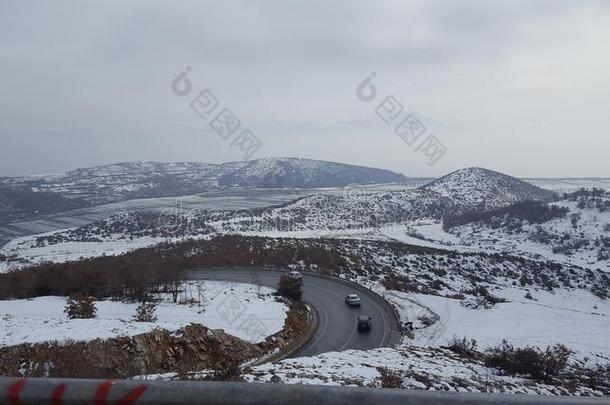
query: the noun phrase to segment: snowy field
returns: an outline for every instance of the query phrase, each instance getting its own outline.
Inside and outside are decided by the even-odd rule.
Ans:
[[[603,229],[610,223],[610,212],[600,212],[596,209],[584,208],[578,208],[576,202],[563,201],[553,204],[560,207],[568,208],[569,212],[566,218],[552,220],[539,225],[535,224],[525,224],[521,233],[509,233],[502,229],[497,230],[475,224],[468,224],[454,228],[451,232],[460,235],[459,239],[462,243],[482,251],[506,251],[518,254],[524,254],[533,257],[542,257],[564,263],[571,263],[583,267],[610,271],[610,260],[598,260],[598,251],[595,247],[594,241],[608,236],[609,232]],[[584,239],[592,242],[590,246],[577,249],[569,255],[552,252],[556,244],[544,244],[532,241],[530,236],[537,227],[552,235],[572,235],[573,240]],[[575,214],[579,216],[576,227],[571,224],[570,217]]]
[[[492,291],[496,295],[509,301],[487,309],[473,309],[463,306],[459,300],[430,295],[393,292],[395,296],[420,304],[406,309],[412,320],[421,314],[428,315],[424,309],[429,309],[441,318],[435,324],[427,328],[415,331],[415,340],[409,343],[424,346],[439,346],[447,344],[453,337],[466,337],[476,339],[482,349],[499,344],[504,339],[517,346],[531,345],[543,348],[558,343],[562,343],[575,352],[576,356],[581,359],[587,358],[601,364],[610,362],[610,302],[599,298],[583,290],[557,290],[553,293],[519,288],[505,288]],[[534,300],[524,298],[528,291]]]
[[[600,188],[610,190],[610,178],[555,178],[557,179],[549,178],[531,178],[527,179],[521,179],[539,187],[562,193],[563,192],[572,192],[584,188]]]
[[[581,249],[570,256],[553,252],[553,246],[533,242],[527,238],[536,225],[525,225],[526,232],[519,235],[511,235],[487,228],[474,228],[471,224],[455,228],[462,236],[446,232],[442,229],[442,223],[428,220],[420,220],[402,224],[394,224],[376,228],[348,229],[321,229],[294,231],[240,231],[239,235],[278,238],[338,238],[389,241],[396,241],[407,244],[466,253],[487,252],[508,252],[536,259],[544,258],[564,263],[568,263],[588,268],[610,271],[610,261],[601,262],[597,261],[597,251]],[[37,247],[34,242],[36,237],[29,236],[13,240],[0,249],[0,253],[9,256],[14,255],[30,264],[38,264],[49,261],[58,263],[96,257],[103,255],[119,255],[140,248],[152,246],[162,242],[180,242],[183,238],[161,238],[143,237],[130,239],[108,240],[97,242],[67,242]],[[573,203],[564,202],[556,204],[569,206],[572,212],[579,212],[582,216],[580,229],[593,240],[605,234],[602,230],[603,224],[610,223],[610,213],[599,214],[591,210],[578,210]],[[553,220],[541,226],[551,231],[558,233],[570,231],[569,220]],[[24,266],[17,261],[0,261],[0,272],[17,269]],[[60,231],[56,231],[36,236],[46,236]],[[200,237],[206,239],[211,235],[205,235]]]
[[[182,238],[158,238],[150,237],[126,238],[96,242],[66,242],[45,246],[36,246],[35,241],[37,237],[52,235],[67,230],[60,230],[34,236],[28,236],[14,239],[0,249],[0,253],[9,256],[14,254],[27,261],[27,264],[40,264],[44,262],[62,263],[104,256],[117,256],[141,248],[153,246],[162,242],[179,242]],[[0,273],[26,267],[18,262],[0,261]]]
[[[179,242],[185,238],[154,238],[150,237],[128,238],[123,238],[116,240],[106,240],[98,242],[65,242],[44,246],[36,246],[35,238],[50,235],[67,230],[60,230],[34,236],[28,236],[14,239],[0,249],[0,253],[9,256],[16,255],[16,257],[25,261],[27,265],[49,262],[59,263],[97,257],[119,255],[141,248],[152,246],[162,242]],[[395,224],[380,228],[346,229],[327,230],[322,229],[295,231],[266,231],[262,232],[246,231],[238,232],[244,236],[256,236],[278,238],[340,238],[378,240],[398,240],[402,242],[418,245],[442,248],[447,248],[442,241],[425,241],[408,235],[409,230],[414,229],[411,225]],[[0,261],[0,273],[24,267],[24,264],[17,261]],[[454,249],[464,251],[473,251],[475,249],[461,246]],[[212,235],[202,235],[202,239],[209,239]],[[449,234],[445,234],[447,238],[454,238]],[[419,221],[412,226],[420,225]],[[439,229],[440,224],[434,226]]]
[[[212,195],[194,195],[179,197],[169,197],[131,200],[101,205],[89,208],[84,208],[7,224],[0,224],[0,246],[16,238],[83,226],[122,213],[142,211],[181,213],[198,210],[231,210],[250,209],[269,206],[284,203],[305,195],[325,191],[321,189],[293,189],[289,190],[252,190],[222,194],[217,193]]]
[[[255,189],[235,190],[198,195],[191,195],[179,197],[166,197],[130,200],[74,210],[6,224],[0,224],[0,246],[16,238],[83,226],[121,213],[149,211],[163,213],[174,213],[179,214],[202,210],[242,210],[266,207],[282,204],[310,194],[340,194],[348,192],[363,193],[372,193],[390,190],[406,190],[421,185],[422,181],[413,181],[402,184],[379,184],[341,188],[289,189]]]
[[[508,253],[523,256],[538,260],[543,259],[610,272],[610,260],[600,261],[594,241],[609,234],[604,229],[605,224],[610,224],[610,212],[601,213],[592,209],[578,209],[576,203],[563,201],[554,205],[570,208],[570,212],[567,218],[552,220],[542,224],[525,224],[521,233],[513,234],[483,226],[468,224],[454,228],[451,233],[443,231],[442,222],[428,221],[418,221],[402,225],[397,224],[376,229],[363,230],[360,234],[354,231],[333,231],[338,237],[361,237],[365,239],[392,240],[408,244],[467,253],[483,252],[490,253]],[[572,234],[575,240],[579,238],[586,238],[592,242],[590,246],[576,250],[569,255],[553,252],[554,244],[544,244],[532,241],[528,236],[538,227],[554,235]],[[573,228],[569,218],[574,212],[580,215],[578,228]]]
[[[286,305],[275,300],[272,289],[246,284],[239,284],[214,281],[195,281],[185,284],[185,291],[178,299],[205,297],[202,301],[203,305],[195,304],[174,304],[168,294],[160,294],[156,297],[161,300],[157,307],[156,314],[159,319],[155,322],[137,322],[131,319],[138,304],[106,300],[96,302],[97,314],[96,319],[68,319],[63,311],[66,304],[66,297],[40,297],[28,300],[0,301],[0,346],[7,346],[25,343],[34,343],[48,341],[64,342],[70,340],[85,341],[123,336],[131,336],[152,331],[157,328],[173,331],[192,323],[197,323],[213,329],[222,329],[227,333],[254,343],[263,341],[265,337],[281,331],[288,309]]]

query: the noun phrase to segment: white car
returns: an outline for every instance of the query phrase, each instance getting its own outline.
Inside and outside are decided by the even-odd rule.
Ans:
[[[345,297],[345,303],[350,306],[359,306],[361,305],[361,301],[360,297],[356,294],[351,294]]]
[[[303,276],[300,272],[296,271],[290,271],[288,274],[288,276],[296,280],[302,280]]]

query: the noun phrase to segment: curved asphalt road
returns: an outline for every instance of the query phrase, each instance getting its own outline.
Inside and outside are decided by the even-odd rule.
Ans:
[[[394,314],[389,307],[382,305],[373,294],[350,286],[341,281],[304,274],[303,285],[303,300],[313,306],[317,313],[318,325],[313,337],[302,347],[293,353],[289,357],[311,356],[327,352],[351,349],[365,350],[389,345],[391,333],[397,322]],[[187,272],[187,278],[192,279],[222,280],[243,283],[254,283],[257,279],[261,285],[273,288],[277,287],[282,272],[278,270],[231,268],[219,268],[217,269],[192,269]],[[358,332],[356,326],[356,319],[357,315],[370,315],[373,320],[372,330],[368,332]],[[346,305],[343,298],[350,293],[357,293],[363,302],[360,308],[353,308]]]

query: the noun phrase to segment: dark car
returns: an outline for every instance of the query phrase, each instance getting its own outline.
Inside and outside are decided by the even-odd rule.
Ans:
[[[295,280],[301,280],[303,279],[303,275],[300,272],[296,271],[290,271],[288,274],[289,277]]]
[[[369,316],[358,316],[357,319],[357,327],[358,331],[367,331],[371,329],[372,327],[372,318]]]

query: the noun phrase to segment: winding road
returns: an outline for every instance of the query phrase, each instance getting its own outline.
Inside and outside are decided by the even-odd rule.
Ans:
[[[316,312],[318,321],[316,330],[312,337],[305,344],[290,355],[290,357],[312,356],[327,352],[352,349],[365,350],[390,345],[393,331],[397,330],[397,319],[389,304],[385,303],[380,297],[364,288],[346,281],[309,274],[304,274],[303,283],[303,300],[312,306]],[[257,282],[261,285],[273,288],[277,287],[282,271],[256,268],[207,268],[205,269],[190,269],[187,273],[188,279],[222,280],[243,283],[253,283]],[[357,315],[370,315],[373,320],[372,330],[368,332],[358,332],[356,328],[356,319]],[[356,293],[361,297],[362,305],[358,308],[353,308],[346,305],[343,298],[350,293]]]

